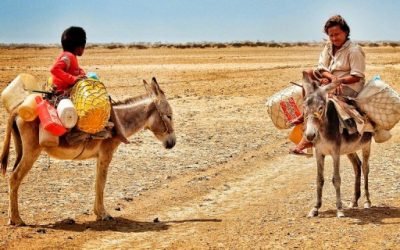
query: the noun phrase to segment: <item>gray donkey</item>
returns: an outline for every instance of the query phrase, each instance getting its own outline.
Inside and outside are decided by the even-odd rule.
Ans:
[[[304,108],[305,126],[304,137],[314,144],[316,154],[317,166],[317,200],[315,205],[308,214],[308,218],[318,216],[318,211],[322,204],[322,192],[324,181],[324,161],[326,155],[331,155],[333,159],[333,167],[334,169],[332,181],[336,191],[336,197],[337,217],[344,217],[340,188],[341,184],[340,169],[340,156],[346,154],[353,166],[355,174],[354,195],[349,207],[357,207],[360,196],[361,172],[361,166],[364,178],[365,200],[364,208],[370,208],[371,204],[369,195],[368,186],[369,163],[368,162],[370,154],[372,133],[366,132],[361,135],[359,133],[349,134],[346,129],[341,133],[339,127],[340,123],[337,112],[333,103],[329,100],[328,95],[329,91],[336,89],[340,83],[333,83],[320,87],[317,81],[313,81],[305,71],[303,76],[305,95]],[[356,151],[362,149],[362,164],[356,152]]]

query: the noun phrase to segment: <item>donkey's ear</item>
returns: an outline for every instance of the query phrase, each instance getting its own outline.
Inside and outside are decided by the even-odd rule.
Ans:
[[[305,94],[305,96],[307,96],[311,93],[315,91],[315,87],[312,80],[309,75],[306,71],[303,71],[303,77],[302,86],[304,90]]]
[[[334,81],[336,82],[333,82],[322,87],[323,91],[327,92],[326,93],[330,92],[335,89],[340,85],[340,82],[338,81]]]
[[[307,72],[308,71],[303,71],[303,87],[305,94],[305,96],[307,96],[311,93],[315,91],[315,88],[313,82],[311,78]]]
[[[314,92],[315,92],[315,91],[318,87],[315,82],[309,82],[303,81],[303,87],[305,94],[305,96],[307,96]]]
[[[308,83],[312,83],[313,81],[313,80],[310,76],[307,71],[304,71],[302,72],[303,76],[303,81]]]
[[[163,92],[160,88],[155,77],[153,77],[151,82],[151,86],[154,93],[158,96],[158,95],[163,94]]]
[[[154,93],[151,86],[150,87],[150,83],[149,85],[146,80],[143,80],[143,83],[145,88],[149,95],[154,95]]]
[[[307,96],[315,91],[319,88],[319,85],[317,81],[313,79],[307,71],[303,71],[303,87],[305,92],[305,96]]]

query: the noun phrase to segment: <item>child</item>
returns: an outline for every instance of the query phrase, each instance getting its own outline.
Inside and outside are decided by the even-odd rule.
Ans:
[[[57,93],[61,94],[70,89],[77,81],[81,79],[86,78],[84,70],[79,67],[77,59],[77,56],[81,56],[84,52],[85,47],[86,43],[86,34],[83,28],[73,26],[66,29],[63,33],[61,37],[61,43],[63,48],[63,52],[59,55],[50,71],[52,75],[51,82]]]

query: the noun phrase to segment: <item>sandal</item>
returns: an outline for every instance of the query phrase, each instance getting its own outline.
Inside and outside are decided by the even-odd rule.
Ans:
[[[311,153],[307,153],[297,148],[294,148],[289,150],[289,154],[291,154],[299,156],[304,156],[308,157],[308,158],[313,156],[313,154]]]

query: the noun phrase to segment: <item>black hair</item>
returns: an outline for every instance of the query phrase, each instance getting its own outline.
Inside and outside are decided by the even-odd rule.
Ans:
[[[350,33],[350,28],[347,23],[343,17],[339,15],[335,15],[335,16],[330,17],[325,24],[324,29],[325,33],[328,34],[328,29],[334,26],[339,26],[341,30],[343,30],[346,34],[347,32],[347,39],[349,39]]]
[[[72,26],[68,28],[62,33],[61,39],[61,43],[64,51],[68,51],[72,53],[73,53],[76,48],[81,47],[85,47],[86,43],[86,33],[84,29],[80,27]]]

